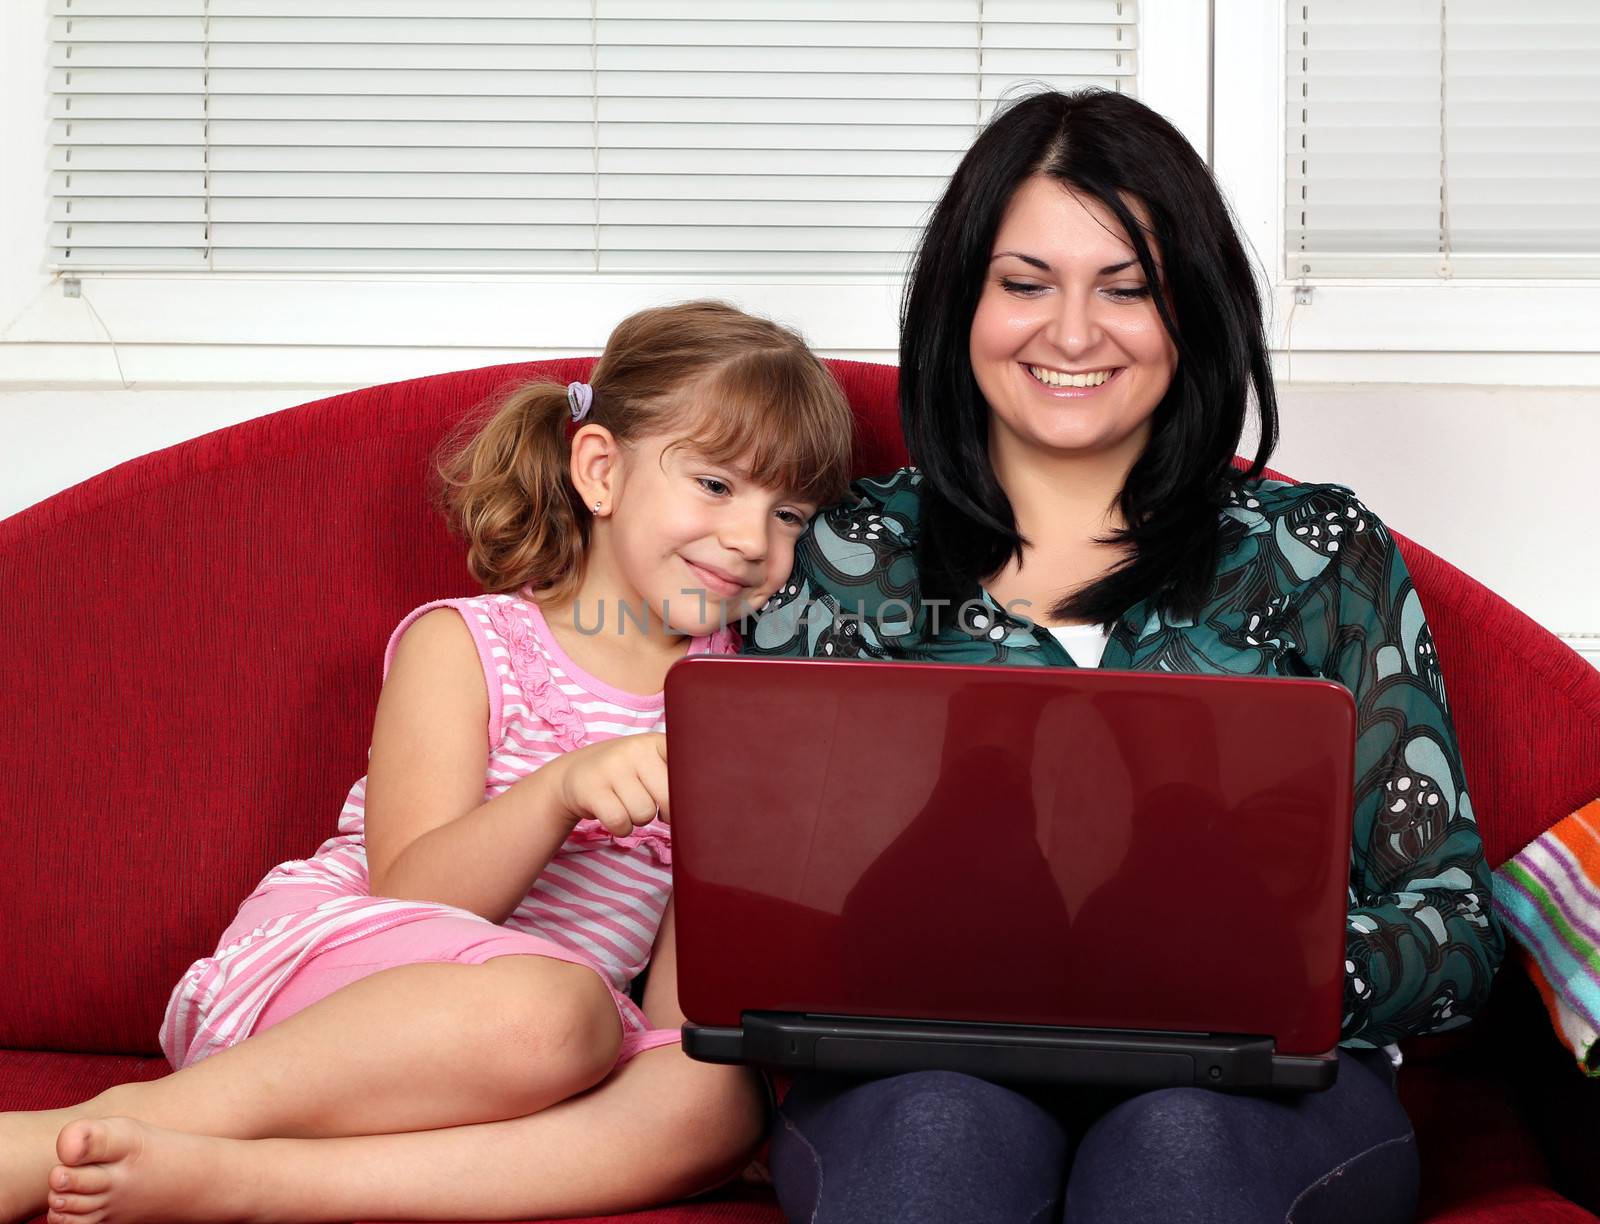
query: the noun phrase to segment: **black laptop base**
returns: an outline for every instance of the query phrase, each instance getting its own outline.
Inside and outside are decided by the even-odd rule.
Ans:
[[[1144,1089],[1200,1085],[1230,1091],[1318,1091],[1332,1086],[1337,1074],[1337,1057],[1277,1056],[1271,1038],[1233,1035],[1166,1033],[825,1016],[796,1013],[745,1012],[741,1028],[683,1025],[683,1047],[690,1056],[705,1062],[755,1065],[794,1072],[814,1071],[867,1076],[883,1076],[922,1070],[949,1070],[1000,1082],[1101,1085]]]

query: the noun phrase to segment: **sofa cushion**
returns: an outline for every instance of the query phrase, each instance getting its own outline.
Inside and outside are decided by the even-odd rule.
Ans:
[[[82,1055],[0,1049],[0,1111],[50,1109],[76,1104],[114,1084],[159,1079],[171,1070],[164,1059],[125,1055]]]
[[[1417,1224],[1594,1224],[1596,1217],[1549,1188],[1530,1184],[1515,1184],[1500,1187],[1438,1211],[1423,1210]]]
[[[1549,1188],[1549,1169],[1516,1115],[1507,1083],[1492,1071],[1466,1059],[1443,1059],[1403,1069],[1401,1095],[1417,1126],[1425,1176],[1421,1220],[1431,1224],[1516,1224],[1522,1221],[1592,1221],[1596,1219]],[[118,1082],[155,1079],[168,1072],[165,1061],[155,1058],[0,1050],[0,1110],[49,1108],[71,1104]],[[630,1224],[781,1224],[781,1216],[767,1191],[736,1186],[709,1199],[618,1217],[596,1217],[584,1224],[613,1220]],[[1463,1117],[1473,1118],[1472,1128],[1455,1125]]]

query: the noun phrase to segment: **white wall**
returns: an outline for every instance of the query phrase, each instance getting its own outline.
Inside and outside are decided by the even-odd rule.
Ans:
[[[4,517],[124,461],[239,422],[328,395],[345,388],[278,388],[267,389],[97,390],[0,390],[0,517]]]
[[[1595,635],[1588,647],[1600,663],[1600,556],[1592,491],[1600,452],[1600,389],[1292,384],[1281,388],[1282,440],[1273,461],[1276,468],[1301,480],[1328,480],[1350,485],[1381,518],[1495,590],[1551,630],[1566,635]]]
[[[1485,583],[1555,632],[1593,637],[1573,641],[1600,661],[1600,560],[1591,495],[1600,448],[1600,389],[1301,384],[1282,387],[1283,436],[1274,465],[1298,479],[1348,483],[1384,519]],[[342,387],[283,387],[267,389],[0,390],[0,517],[15,511],[127,458],[242,420],[332,393]]]

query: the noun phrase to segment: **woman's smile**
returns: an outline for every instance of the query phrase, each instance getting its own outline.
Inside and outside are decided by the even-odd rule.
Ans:
[[[1125,367],[1074,372],[1059,370],[1044,366],[1025,364],[1023,367],[1032,379],[1039,384],[1041,391],[1059,398],[1081,398],[1095,394],[1115,380]]]

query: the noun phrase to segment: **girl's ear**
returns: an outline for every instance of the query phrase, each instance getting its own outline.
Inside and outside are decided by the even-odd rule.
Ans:
[[[610,513],[620,475],[621,447],[612,433],[602,425],[584,424],[571,438],[569,475],[581,502],[595,517],[603,517]]]

